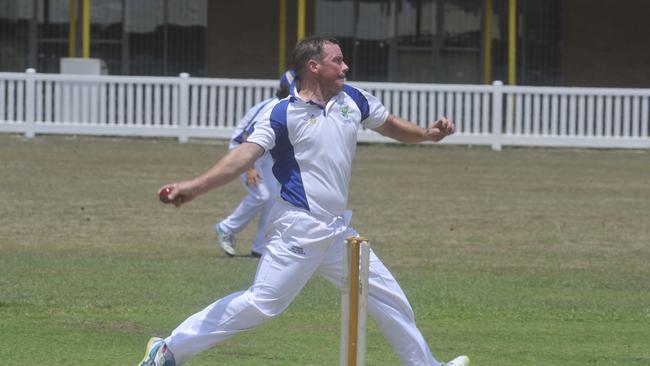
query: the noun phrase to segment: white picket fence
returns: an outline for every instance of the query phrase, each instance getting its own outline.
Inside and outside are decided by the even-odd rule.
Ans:
[[[184,142],[191,138],[229,138],[236,124],[255,103],[272,96],[278,82],[273,80],[194,78],[182,73],[179,77],[93,76],[42,74],[29,70],[25,73],[0,73],[0,132],[19,133],[31,138],[36,134],[79,134],[133,136],[173,136]],[[650,148],[649,115],[650,89],[577,88],[506,86],[497,81],[492,85],[456,85],[359,82],[351,84],[367,90],[379,98],[393,114],[424,125],[443,115],[453,118],[457,126],[457,132],[443,143],[488,145],[497,150],[506,145],[523,145],[608,148]],[[371,131],[360,131],[358,140],[366,142],[384,142],[393,141]]]

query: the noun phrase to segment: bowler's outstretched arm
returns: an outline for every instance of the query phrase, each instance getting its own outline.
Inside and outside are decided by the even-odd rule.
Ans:
[[[236,178],[248,168],[263,154],[264,150],[259,145],[252,143],[243,143],[231,151],[203,174],[193,179],[174,183],[166,185],[160,188],[159,192],[166,187],[171,187],[172,191],[168,195],[169,200],[177,207],[208,191],[224,185]]]
[[[384,124],[373,130],[384,136],[389,137],[404,143],[416,143],[426,141],[432,141],[436,142],[451,134],[455,131],[455,127],[452,121],[444,117],[439,118],[432,126],[425,129],[420,127],[415,124],[390,114]]]

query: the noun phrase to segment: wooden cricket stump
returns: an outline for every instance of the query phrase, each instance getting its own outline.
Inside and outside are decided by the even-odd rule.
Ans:
[[[348,237],[345,241],[342,296],[342,313],[340,366],[363,366],[365,362],[365,346],[367,315],[369,261],[370,245],[368,239],[364,237]]]

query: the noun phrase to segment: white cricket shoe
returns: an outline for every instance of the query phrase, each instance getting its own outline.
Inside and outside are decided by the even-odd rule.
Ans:
[[[144,358],[142,360],[137,366],[176,366],[175,361],[173,355],[167,346],[162,338],[152,337],[148,342],[145,352]]]
[[[236,242],[233,234],[228,234],[221,229],[219,224],[215,224],[215,229],[217,236],[219,246],[223,252],[229,256],[235,256],[235,246]]]
[[[459,356],[452,360],[442,365],[447,366],[468,366],[470,362],[469,357],[462,355],[464,356]]]

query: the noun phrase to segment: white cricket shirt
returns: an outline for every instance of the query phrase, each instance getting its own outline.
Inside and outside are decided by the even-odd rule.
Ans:
[[[375,97],[363,90],[345,85],[344,90],[329,101],[325,108],[311,101],[304,101],[292,95],[278,102],[271,108],[266,109],[263,115],[255,125],[253,132],[246,141],[255,143],[270,152],[274,161],[273,172],[281,186],[280,199],[292,205],[322,217],[341,216],[346,208],[348,195],[352,161],[355,155],[358,129],[362,127],[373,128],[381,126],[386,120],[389,114],[385,107]]]

